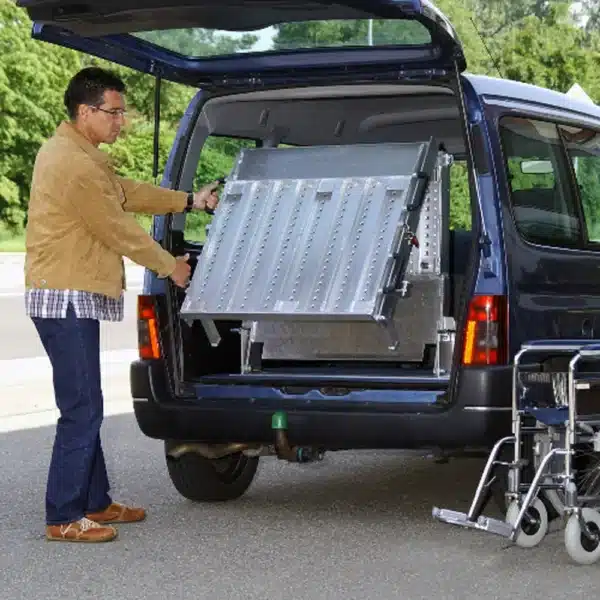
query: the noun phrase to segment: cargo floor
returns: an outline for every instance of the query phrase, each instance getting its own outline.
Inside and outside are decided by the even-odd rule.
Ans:
[[[300,385],[307,388],[317,388],[330,385],[345,386],[355,388],[371,388],[392,387],[399,384],[404,389],[412,387],[424,387],[430,389],[444,389],[448,383],[448,376],[436,377],[431,370],[420,369],[346,368],[328,368],[323,370],[296,367],[283,369],[264,369],[260,372],[212,374],[195,380],[194,383],[209,384],[238,384],[284,386]]]

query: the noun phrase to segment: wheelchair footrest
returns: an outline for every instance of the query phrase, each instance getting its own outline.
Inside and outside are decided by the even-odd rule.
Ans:
[[[503,521],[483,516],[480,516],[476,522],[468,519],[467,513],[446,509],[442,509],[434,507],[432,513],[433,517],[439,520],[449,524],[461,526],[467,528],[475,529],[499,535],[506,538],[510,538],[513,530],[511,525]]]

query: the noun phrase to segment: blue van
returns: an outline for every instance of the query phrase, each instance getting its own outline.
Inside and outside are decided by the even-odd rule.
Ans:
[[[147,271],[138,306],[139,359],[131,365],[131,390],[137,422],[145,436],[164,441],[169,475],[180,494],[196,501],[228,500],[241,496],[253,480],[260,457],[271,455],[294,462],[319,460],[325,451],[352,449],[414,449],[448,456],[484,452],[511,427],[511,360],[523,341],[542,338],[597,338],[600,328],[600,139],[600,108],[557,92],[510,81],[469,74],[460,41],[448,19],[427,0],[341,0],[336,3],[284,0],[192,0],[182,3],[159,0],[19,0],[34,22],[33,36],[196,89],[172,146],[162,186],[190,191],[204,163],[215,160],[214,148],[233,148],[220,203],[205,233],[183,213],[155,217],[151,234],[174,255],[190,252],[194,273],[189,289],[181,290]],[[460,195],[465,200],[463,227],[449,228]],[[324,27],[339,30],[338,42],[321,42],[317,33]]]

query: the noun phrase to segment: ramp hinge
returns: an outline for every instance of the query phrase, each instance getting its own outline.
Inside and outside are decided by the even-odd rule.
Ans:
[[[383,294],[399,296],[403,298],[409,296],[411,288],[412,287],[410,282],[404,279],[399,285],[399,287],[394,287],[390,286],[382,289]]]
[[[442,152],[442,158],[440,162],[440,166],[443,167],[447,167],[445,168],[452,166],[454,163],[454,157],[453,155],[446,152]]]
[[[425,197],[427,188],[430,181],[430,176],[426,173],[422,171],[419,171],[414,174],[414,176],[418,181],[418,185],[421,187],[415,197],[414,201],[411,204],[407,204],[407,210],[411,211],[419,209],[422,205],[423,201]]]

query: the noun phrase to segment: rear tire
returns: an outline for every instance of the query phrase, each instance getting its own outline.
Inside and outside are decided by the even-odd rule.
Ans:
[[[220,502],[233,500],[242,496],[250,486],[257,472],[259,457],[246,457],[243,453],[237,453],[220,459],[209,459],[195,453],[185,454],[178,458],[172,458],[168,456],[169,450],[177,444],[171,442],[165,442],[165,453],[169,477],[175,488],[186,499],[196,502]]]

